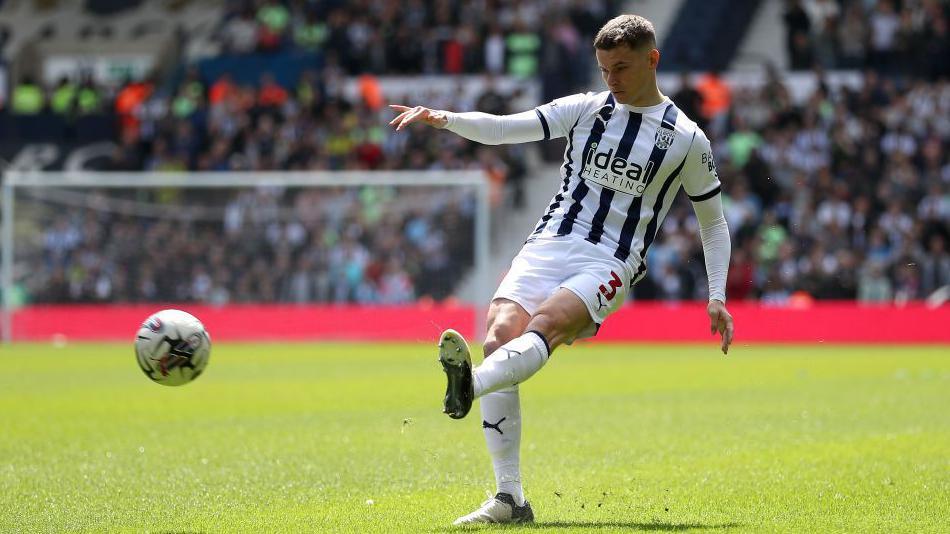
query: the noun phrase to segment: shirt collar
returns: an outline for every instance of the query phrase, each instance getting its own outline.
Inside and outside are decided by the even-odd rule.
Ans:
[[[664,95],[662,101],[658,104],[652,106],[644,107],[632,106],[620,103],[616,104],[618,108],[642,114],[648,114],[664,110],[669,105],[673,102],[668,97]]]

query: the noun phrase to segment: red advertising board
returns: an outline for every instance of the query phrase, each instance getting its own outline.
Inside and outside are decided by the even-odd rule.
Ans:
[[[14,339],[20,341],[45,341],[62,337],[74,341],[132,340],[138,327],[148,315],[159,309],[173,307],[185,310],[201,318],[215,341],[287,341],[332,340],[433,341],[444,328],[453,327],[471,339],[476,321],[473,309],[466,306],[427,305],[391,306],[344,306],[232,305],[221,307],[187,304],[169,305],[67,305],[26,307],[15,312],[13,318]],[[950,343],[950,305],[931,309],[919,302],[905,305],[865,306],[847,302],[822,303],[798,307],[773,307],[752,303],[730,303],[729,308],[736,320],[736,342],[843,343]],[[594,340],[610,342],[691,342],[710,341],[708,321],[703,303],[632,303],[610,317]]]

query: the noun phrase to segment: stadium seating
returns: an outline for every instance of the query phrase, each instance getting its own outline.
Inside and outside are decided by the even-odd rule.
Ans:
[[[756,0],[686,0],[680,8],[678,15],[671,27],[669,33],[662,42],[663,60],[660,68],[667,71],[700,70],[720,71],[727,68],[735,53],[760,2]]]

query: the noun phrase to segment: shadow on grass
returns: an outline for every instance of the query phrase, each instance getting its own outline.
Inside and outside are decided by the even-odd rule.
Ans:
[[[683,531],[695,529],[728,529],[742,527],[740,523],[682,523],[648,522],[602,521],[552,521],[527,524],[516,524],[500,525],[496,524],[479,526],[505,530],[571,529],[575,528],[586,529],[622,529],[634,531]],[[454,532],[471,530],[463,526],[442,529],[443,532]]]
[[[693,529],[723,529],[736,528],[742,526],[737,523],[707,524],[703,523],[682,523],[648,522],[602,521],[553,521],[551,522],[541,522],[523,526],[522,528],[531,529],[562,528],[617,528],[644,531],[681,531]]]

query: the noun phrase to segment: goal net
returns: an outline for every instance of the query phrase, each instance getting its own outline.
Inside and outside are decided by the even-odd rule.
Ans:
[[[3,186],[2,239],[3,340],[25,339],[15,317],[23,310],[82,304],[113,308],[129,305],[208,305],[222,307],[245,304],[380,307],[456,301],[473,305],[476,324],[488,296],[489,195],[487,178],[479,171],[344,171],[336,172],[192,173],[6,173]]]

